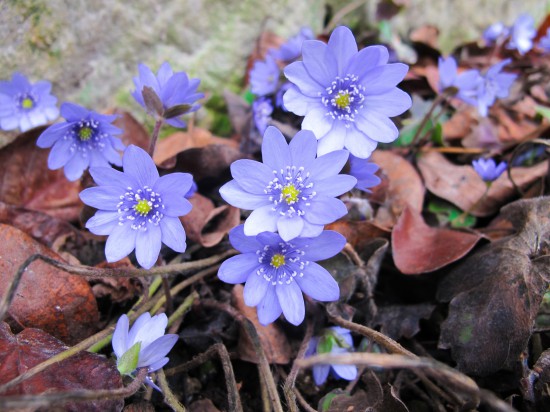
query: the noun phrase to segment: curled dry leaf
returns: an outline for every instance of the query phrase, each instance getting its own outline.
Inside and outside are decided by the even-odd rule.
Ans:
[[[47,159],[50,151],[36,147],[36,140],[46,127],[39,127],[19,135],[15,141],[0,150],[0,199],[6,203],[44,212],[52,216],[67,220],[77,220],[82,206],[78,195],[81,189],[80,181],[71,182],[67,180],[62,169],[54,170],[49,170],[47,166]]]
[[[427,152],[418,157],[418,166],[426,184],[426,188],[436,195],[452,203],[463,210],[467,210],[472,215],[480,217],[492,215],[506,202],[516,195],[516,191],[506,173],[502,174],[492,185],[485,199],[474,208],[470,210],[479,200],[485,191],[486,185],[477,174],[471,165],[456,165],[447,160],[442,154],[435,152]],[[543,162],[531,167],[514,167],[511,171],[512,178],[518,187],[525,189],[535,181],[548,173],[548,162]]]
[[[233,287],[232,294],[232,301],[237,310],[252,322],[257,331],[261,343],[269,363],[286,364],[290,362],[292,352],[288,340],[282,330],[276,323],[272,323],[266,326],[261,325],[258,320],[256,308],[247,306],[244,302],[243,293],[244,287],[239,284]],[[239,333],[238,349],[239,357],[243,360],[255,363],[259,362],[253,345],[246,333]]]
[[[210,247],[218,244],[231,229],[239,224],[240,220],[240,210],[230,205],[223,205],[216,208],[211,200],[196,192],[189,200],[193,207],[190,213],[180,218],[189,239],[194,241],[205,247]]]
[[[89,285],[84,278],[69,274],[49,265],[43,261],[37,260],[28,266],[21,279],[10,307],[8,313],[15,323],[24,327],[33,327],[42,329],[69,344],[74,344],[94,333],[99,316],[96,302]],[[4,296],[21,264],[33,254],[41,254],[57,260],[62,260],[59,256],[21,231],[11,226],[0,224],[0,236],[3,240],[0,245],[0,295]]]
[[[550,197],[542,197],[535,199],[515,201],[502,209],[502,213],[514,226],[518,233],[485,246],[454,267],[438,286],[437,297],[439,301],[450,302],[448,316],[441,326],[439,347],[450,349],[459,369],[466,373],[481,376],[493,373],[518,361],[529,340],[538,310],[549,283],[550,221]]]
[[[410,208],[406,208],[400,217],[392,232],[392,239],[393,259],[398,269],[405,274],[420,274],[434,271],[448,265],[465,256],[475,245],[481,237],[480,235],[443,228],[433,228],[427,225],[420,214]]]
[[[385,198],[376,213],[374,223],[378,226],[391,228],[396,222],[401,213],[408,204],[414,210],[421,211],[423,205],[425,189],[421,179],[414,167],[406,160],[402,157],[390,151],[382,151],[378,150],[373,153],[370,160],[379,165],[384,175],[389,182]]]
[[[132,278],[120,277],[116,278],[106,277],[92,279],[92,290],[96,298],[108,296],[112,302],[124,302],[137,296],[142,292],[143,286],[139,278]],[[127,256],[121,260],[113,263],[105,262],[96,266],[100,268],[127,268],[136,269]]]
[[[63,361],[54,364],[33,377],[7,390],[3,395],[15,395],[51,393],[83,390],[109,390],[122,388],[122,379],[114,364],[102,356],[83,351]],[[67,349],[65,345],[57,339],[41,330],[29,328],[14,336],[7,324],[3,323],[0,326],[0,384],[4,384],[15,378],[32,367]],[[99,400],[83,402],[72,402],[63,404],[62,411],[87,412],[121,411],[124,405],[124,400]]]
[[[419,323],[421,319],[428,319],[436,306],[426,303],[411,305],[389,306],[379,307],[376,317],[372,324],[381,326],[380,332],[395,340],[405,337],[410,339],[420,331],[420,325]]]

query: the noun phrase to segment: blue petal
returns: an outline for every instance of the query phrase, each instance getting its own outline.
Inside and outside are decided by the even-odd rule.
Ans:
[[[125,173],[136,179],[141,187],[146,186],[152,188],[159,178],[159,174],[155,165],[149,154],[142,149],[134,145],[130,145],[126,149],[123,156],[123,168]]]
[[[58,123],[60,124],[55,124],[47,128],[39,137],[36,143],[38,147],[47,148],[52,146],[60,139],[65,135],[67,131],[72,125],[65,123]]]
[[[222,186],[219,191],[222,198],[231,205],[243,209],[252,210],[271,203],[266,195],[256,195],[249,193],[241,188],[239,184],[234,180],[231,181]]]
[[[136,259],[141,266],[146,269],[150,269],[157,261],[161,247],[161,238],[162,236],[160,227],[156,225],[151,224],[147,226],[147,231],[140,230],[137,235],[135,244],[136,254]]]
[[[383,93],[374,95],[367,95],[365,98],[365,107],[369,108],[369,110],[390,117],[400,115],[411,107],[412,101],[409,94],[397,88],[394,88]]]
[[[244,233],[244,225],[241,224],[232,229],[229,233],[229,239],[233,247],[242,253],[255,252],[264,246],[258,242],[255,236],[246,236]]]
[[[318,141],[317,153],[319,157],[320,156],[331,153],[331,152],[338,151],[344,148],[344,143],[347,130],[345,126],[344,122],[337,120],[333,122],[332,129],[323,137]]]
[[[289,322],[294,325],[298,325],[301,324],[305,316],[305,306],[302,292],[298,284],[294,280],[288,284],[277,284],[275,288],[278,299],[284,315]]]
[[[307,130],[301,130],[293,137],[289,145],[292,165],[298,166],[302,166],[308,169],[311,162],[315,159],[317,150],[317,140],[315,135],[311,132]]]
[[[173,75],[173,71],[169,62],[165,61],[161,65],[157,73],[157,75],[158,81],[160,85],[165,85],[168,81]]]
[[[262,147],[262,159],[264,164],[268,166],[272,170],[279,170],[291,165],[291,160],[290,151],[283,135],[278,129],[272,126],[269,126],[264,133]]]
[[[55,170],[60,168],[66,165],[77,153],[70,150],[73,143],[71,139],[59,139],[54,144],[49,154],[48,159],[48,168]]]
[[[345,150],[336,150],[319,157],[315,160],[310,168],[310,173],[315,181],[319,181],[338,174],[342,169],[346,163],[349,156],[349,153]],[[325,139],[330,137],[328,135]]]
[[[166,216],[176,217],[183,216],[187,214],[191,211],[192,207],[191,203],[183,196],[169,193],[161,196],[165,208],[163,212]]]
[[[357,123],[357,128],[353,126],[348,129],[345,140],[345,146],[351,153],[353,155],[359,158],[364,159],[370,157],[372,153],[376,148],[378,143],[376,138],[372,137],[362,128],[358,129],[360,125]],[[392,121],[388,119],[390,122]]]
[[[311,223],[316,224],[326,224],[331,223],[343,216],[347,214],[347,209],[343,202],[335,198],[323,196],[317,196],[312,199],[308,210],[304,216],[305,219]]]
[[[110,211],[103,211],[99,210],[88,220],[86,224],[86,228],[90,230],[93,234],[100,235],[109,235],[114,229],[118,224],[119,220],[119,216],[118,212]]]
[[[354,380],[357,376],[357,367],[354,365],[332,365],[332,367],[337,376],[341,378],[349,381]]]
[[[258,317],[260,324],[265,326],[275,321],[282,313],[282,309],[275,291],[275,287],[268,287],[268,290],[263,300],[257,307],[257,311]]]
[[[318,236],[323,232],[324,226],[323,224],[313,224],[309,222],[306,220],[304,220],[304,226],[301,235],[302,237],[313,238]]]
[[[252,307],[257,306],[264,298],[266,294],[268,289],[271,285],[271,282],[263,278],[262,274],[252,272],[248,277],[245,284],[243,292],[244,300],[245,304]]]
[[[163,367],[169,362],[169,358],[168,357],[164,357],[164,358],[150,364],[148,368],[148,371],[149,373],[154,372]],[[158,390],[160,391],[160,387],[159,389],[155,384],[153,387]]]
[[[325,302],[330,302],[338,300],[340,293],[338,284],[326,269],[314,262],[310,262],[303,271],[304,275],[301,277],[298,276],[294,278],[304,293],[314,299]]]
[[[186,248],[186,234],[182,224],[180,220],[176,217],[164,216],[160,221],[159,225],[162,233],[161,240],[162,242],[173,250],[180,253],[184,252]]]
[[[79,105],[67,102],[61,104],[60,111],[63,118],[70,122],[78,122],[86,118],[90,114],[89,110]]]
[[[82,175],[84,171],[88,168],[90,157],[82,157],[78,151],[66,164],[64,167],[64,173],[67,179],[71,181],[75,181],[79,179]]]
[[[124,225],[119,225],[112,231],[107,240],[105,250],[106,260],[109,262],[116,262],[129,255],[134,250],[135,246],[137,231],[131,228],[129,223]]]
[[[324,107],[316,107],[308,111],[302,122],[302,127],[304,130],[308,130],[312,131],[317,139],[320,139],[329,133],[333,127],[334,121],[332,117],[327,115],[327,109]]]
[[[402,63],[395,63],[391,64],[386,64],[374,67],[364,73],[363,77],[358,80],[366,89],[367,97],[371,95],[379,95],[395,88],[404,78],[408,70],[408,66]],[[373,106],[368,106],[365,104],[366,107],[371,107]]]
[[[150,322],[151,316],[149,312],[145,312],[139,316],[133,324],[128,334],[128,344],[131,346],[137,342],[136,338],[138,334],[144,326]],[[164,334],[164,329],[161,333]]]
[[[218,277],[224,282],[232,284],[237,284],[246,282],[250,275],[255,276],[255,271],[259,265],[258,258],[255,254],[245,253],[245,254],[234,256],[223,262],[218,271]]]
[[[273,232],[277,231],[277,221],[279,216],[276,212],[272,210],[272,204],[263,206],[253,211],[250,215],[246,220],[244,224],[244,231],[245,235],[250,236],[254,236],[260,233],[265,231],[269,232]]]
[[[305,67],[309,75],[318,83],[328,88],[338,75],[338,66],[333,53],[324,42],[316,40],[309,40],[304,42],[302,47],[303,61]]]
[[[357,54],[358,50],[356,41],[354,36],[350,29],[344,26],[340,26],[335,29],[331,35],[328,44],[329,48],[331,49],[335,56],[338,67],[338,73],[345,76],[347,67],[352,57]]]
[[[183,198],[188,192],[192,185],[193,179],[191,174],[187,173],[170,173],[159,178],[153,187],[153,191],[157,192],[163,196],[170,194],[174,196]]]
[[[302,238],[294,240],[294,242],[299,247],[305,251],[305,256],[304,258],[310,261],[315,261],[328,259],[334,256],[342,250],[346,242],[345,237],[337,232],[328,230],[322,232],[318,237],[312,238]]]
[[[290,64],[284,68],[284,73],[288,80],[294,84],[300,91],[302,93],[308,96],[318,98],[320,92],[324,92],[325,88],[311,77],[304,66],[303,62],[299,61]]]
[[[368,71],[372,70],[377,66],[384,65],[387,63],[389,56],[388,49],[384,46],[377,45],[373,46],[369,46],[363,49],[351,59],[347,71],[362,79]]]
[[[359,130],[369,138],[377,142],[388,143],[392,142],[397,138],[399,133],[397,128],[393,122],[386,116],[373,111],[361,111],[356,117],[356,125]],[[355,156],[364,158],[369,156],[360,156],[356,154],[351,150]],[[349,150],[348,139],[346,139],[346,146]]]
[[[344,193],[350,190],[357,184],[357,180],[354,176],[339,174],[316,182],[315,189],[316,193],[323,196],[334,197],[339,196]]]
[[[168,334],[158,338],[141,351],[139,355],[138,367],[145,367],[150,365],[159,361],[167,355],[177,342],[178,338],[178,335],[172,334]]]
[[[277,221],[277,229],[281,239],[287,242],[297,237],[301,234],[304,224],[303,220],[300,216],[296,216],[292,217],[281,216]]]
[[[231,168],[231,172],[233,177],[237,182],[241,188],[250,193],[258,195],[265,194],[265,190],[270,181],[275,177],[272,169],[266,165],[256,161],[245,159],[240,159],[232,163]]]
[[[314,365],[313,370],[313,374],[314,380],[317,386],[319,386],[323,384],[326,380],[330,371],[330,365]]]
[[[287,110],[296,114],[300,116],[304,116],[313,108],[318,107],[322,108],[324,107],[319,97],[308,97],[301,93],[297,87],[292,85],[283,95],[283,102],[284,106]]]
[[[81,200],[86,204],[97,209],[111,211],[117,211],[118,209],[117,205],[120,201],[120,197],[123,193],[120,192],[120,188],[115,186],[100,186],[98,187],[93,187],[83,190],[79,195]]]
[[[94,180],[97,185],[104,186],[114,186],[120,188],[121,192],[118,195],[123,195],[127,191],[129,187],[134,189],[138,187],[137,181],[128,175],[124,173],[110,167],[99,167],[97,168],[90,168],[90,173]]]
[[[118,359],[128,350],[127,342],[129,325],[129,320],[126,314],[122,314],[117,322],[115,329],[113,333],[112,342],[112,347]]]

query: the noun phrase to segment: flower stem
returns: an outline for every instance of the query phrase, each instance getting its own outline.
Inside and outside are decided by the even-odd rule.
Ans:
[[[466,217],[474,210],[479,206],[488,193],[492,182],[487,182],[485,191],[484,192],[480,198],[471,206],[465,211],[456,218],[456,220],[459,224],[463,224]]]
[[[445,93],[437,94],[437,97],[433,101],[431,106],[427,113],[423,117],[411,141],[411,146],[417,145],[417,140],[422,132],[427,123],[428,122],[437,106],[439,106],[447,97]]]
[[[160,387],[164,396],[164,401],[171,407],[173,411],[180,412],[186,412],[186,408],[181,404],[171,390],[168,384],[165,373],[164,373],[163,369],[157,370],[157,379]]]
[[[152,159],[156,145],[161,127],[162,127],[164,121],[163,117],[156,120],[156,121],[153,132],[152,131],[150,146],[148,152]]]

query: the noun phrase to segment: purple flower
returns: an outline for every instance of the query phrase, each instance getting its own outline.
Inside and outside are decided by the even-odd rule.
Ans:
[[[121,156],[118,151],[123,151],[125,147],[119,138],[114,136],[123,132],[111,123],[118,117],[114,115],[102,115],[75,104],[64,102],[61,106],[61,115],[67,122],[55,124],[47,128],[38,138],[37,145],[42,148],[52,147],[48,159],[48,167],[53,170],[64,167],[64,173],[68,180],[73,181],[79,179],[88,167],[109,167],[109,162],[118,166],[122,165]]]
[[[488,159],[481,158],[472,162],[474,169],[478,175],[482,178],[482,180],[488,183],[492,182],[498,178],[507,168],[507,163],[503,161],[497,165],[492,158]]]
[[[496,42],[504,39],[508,36],[510,32],[510,28],[505,25],[501,22],[498,22],[491,25],[484,31],[482,36],[486,43],[490,45]]]
[[[406,75],[409,66],[401,63],[387,64],[389,56],[387,48],[383,46],[370,46],[358,52],[357,45],[352,32],[346,27],[338,27],[333,32],[327,44],[316,40],[305,40],[302,47],[303,61],[294,62],[284,69],[284,73],[293,86],[284,94],[284,104],[286,109],[300,116],[305,116],[302,123],[302,129],[312,131],[319,140],[318,151],[319,155],[345,148],[357,157],[368,158],[379,142],[393,142],[398,136],[398,129],[389,117],[400,115],[412,105],[410,95],[395,87]]]
[[[518,75],[510,73],[502,73],[503,67],[509,63],[510,63],[511,59],[506,59],[490,67],[484,75],[480,77],[475,94],[475,96],[479,113],[483,116],[487,116],[488,108],[494,104],[496,98],[504,98],[508,96],[510,87]]]
[[[548,28],[544,36],[540,38],[538,45],[547,52],[550,52],[550,28]]]
[[[516,49],[522,55],[532,49],[533,45],[533,40],[536,35],[535,23],[533,17],[528,14],[521,14],[516,20],[510,31],[510,38],[506,48],[512,50]]]
[[[301,53],[302,45],[305,40],[309,40],[314,39],[314,34],[312,30],[308,27],[303,27],[298,34],[290,38],[278,49],[270,50],[270,54],[275,58],[284,61],[292,61],[300,57]]]
[[[343,236],[333,231],[324,231],[316,238],[296,238],[286,243],[279,235],[269,232],[264,232],[254,236],[245,236],[242,224],[229,231],[229,239],[234,248],[243,253],[226,260],[220,267],[218,276],[222,281],[233,284],[246,282],[244,289],[244,300],[247,306],[257,306],[257,312],[260,323],[266,325],[274,321],[283,313],[290,323],[298,325],[304,320],[305,308],[302,292],[319,301],[336,301],[339,297],[339,286],[329,272],[314,261],[327,259],[335,255],[342,249],[346,242]]]
[[[254,123],[259,133],[263,135],[268,125],[271,120],[271,115],[273,111],[273,106],[270,98],[260,97],[253,102],[252,107],[253,117]]]
[[[12,81],[0,81],[0,128],[3,130],[13,130],[19,128],[23,132],[35,127],[48,123],[48,121],[54,120],[59,116],[59,111],[56,106],[57,98],[50,94],[51,88],[51,83],[46,81],[39,81],[32,85],[25,76],[20,73],[16,72],[12,76]]]
[[[353,352],[353,341],[349,330],[339,327],[333,327],[325,329],[321,335],[312,338],[307,349],[305,356],[308,357],[315,354],[332,353],[336,354],[343,353]],[[313,375],[315,383],[319,386],[325,382],[331,369],[336,377],[350,381],[357,377],[357,367],[354,365],[330,364],[328,365],[315,365],[313,368]]]
[[[124,313],[119,319],[113,334],[112,343],[113,349],[117,358],[117,367],[122,374],[132,374],[138,368],[148,368],[149,373],[156,371],[168,363],[169,359],[167,355],[176,343],[178,339],[178,335],[174,334],[165,334],[165,330],[167,326],[168,320],[164,313],[156,315],[152,317],[147,311],[137,318],[130,330],[129,327],[129,319]],[[146,382],[156,389],[160,390],[152,381],[148,376]],[[132,352],[128,353],[136,344],[140,344]]]
[[[379,170],[379,166],[373,163],[369,162],[369,159],[363,159],[350,155],[350,169],[349,174],[357,179],[357,183],[355,187],[360,190],[370,193],[372,191],[368,189],[375,186],[380,185],[381,180],[375,173]]]
[[[265,96],[274,93],[278,85],[280,74],[280,70],[274,58],[268,54],[264,61],[257,60],[250,71],[250,85],[252,93],[253,93],[259,96]]]
[[[177,252],[185,251],[186,246],[184,229],[178,217],[188,213],[192,206],[185,197],[192,184],[192,175],[185,173],[172,173],[159,178],[157,169],[151,158],[145,151],[131,144],[125,151],[122,160],[124,173],[111,168],[99,167],[90,169],[91,176],[99,186],[86,189],[80,193],[80,198],[86,204],[100,210],[85,224],[91,232],[98,235],[108,235],[105,251],[107,262],[115,262],[128,255],[135,249],[137,260],[142,267],[150,269],[158,258],[162,242]]]
[[[440,57],[438,62],[439,80],[439,89],[441,93],[452,88],[456,88],[456,93],[454,96],[467,103],[472,105],[476,105],[476,99],[472,96],[475,95],[477,86],[481,80],[481,76],[478,70],[470,70],[463,72],[459,75],[457,69],[457,64],[455,59],[451,55],[445,59]]]
[[[136,89],[132,94],[135,100],[143,107],[147,110],[147,106],[145,103],[142,92],[145,87],[150,87],[155,92],[163,106],[164,110],[180,105],[189,105],[190,107],[185,113],[193,112],[199,109],[200,105],[193,105],[197,100],[204,97],[204,93],[197,93],[197,89],[200,83],[200,79],[189,79],[185,72],[178,72],[174,73],[169,63],[165,61],[159,69],[156,77],[151,69],[143,64],[139,64],[139,76],[133,79]],[[183,128],[187,124],[177,116],[171,118],[165,119],[167,123],[174,127]]]
[[[347,161],[348,153],[344,150],[335,151],[316,159],[317,142],[314,135],[309,131],[301,131],[296,134],[288,146],[280,130],[270,126],[265,132],[262,144],[263,163],[245,159],[235,161],[231,166],[233,180],[221,187],[220,193],[224,200],[236,207],[253,210],[243,226],[246,235],[253,236],[265,231],[272,232],[278,231],[284,242],[300,236],[305,237],[315,237],[321,233],[325,224],[330,223],[348,213],[344,203],[335,197],[353,189],[357,180],[351,176],[338,174]]]

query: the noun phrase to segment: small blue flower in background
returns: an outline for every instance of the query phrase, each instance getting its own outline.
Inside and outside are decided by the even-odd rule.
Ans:
[[[348,157],[348,152],[344,150],[335,151],[316,159],[317,141],[312,132],[303,130],[297,133],[288,145],[280,130],[270,125],[265,132],[262,144],[263,163],[245,159],[235,161],[231,166],[231,172],[234,179],[220,188],[220,194],[225,201],[236,207],[254,210],[244,223],[244,231],[246,235],[253,236],[265,231],[272,232],[278,231],[283,240],[288,241],[299,236],[306,237],[314,237],[322,232],[324,225],[332,222],[346,214],[347,210],[343,202],[335,197],[352,189],[356,183],[356,179],[348,175],[338,174],[344,166]]]
[[[113,334],[112,343],[113,349],[117,358],[117,366],[121,374],[131,375],[138,368],[148,368],[149,373],[154,372],[161,368],[168,363],[169,359],[167,355],[176,343],[178,339],[178,335],[174,334],[165,334],[165,330],[167,326],[168,320],[164,313],[151,317],[150,313],[145,312],[136,319],[131,329],[129,329],[129,319],[124,313],[119,319]],[[152,381],[148,376],[145,382],[156,389],[161,391]]]
[[[540,39],[538,43],[539,47],[540,47],[547,52],[550,52],[550,27],[548,30],[547,28],[546,34],[542,37]]]
[[[17,72],[12,75],[11,81],[0,81],[0,128],[3,130],[13,130],[18,128],[23,132],[35,127],[45,124],[56,119],[59,114],[59,110],[56,106],[57,98],[50,94],[51,88],[51,83],[46,81],[41,81],[31,84],[25,76]]]
[[[536,32],[534,20],[532,16],[528,14],[521,14],[516,20],[510,30],[510,38],[506,48],[513,50],[517,50],[522,55],[532,49],[533,45],[533,40],[536,35]]]
[[[99,186],[86,189],[80,193],[80,198],[86,204],[100,210],[85,224],[91,232],[98,235],[108,235],[105,251],[107,262],[115,262],[128,255],[135,249],[137,261],[142,267],[149,269],[154,265],[160,253],[161,242],[177,252],[184,252],[186,248],[186,237],[184,229],[178,217],[189,213],[192,207],[185,197],[192,185],[192,175],[185,173],[172,173],[159,178],[157,169],[151,158],[145,151],[131,144],[125,151],[122,160],[124,172],[104,167],[91,168],[90,172],[94,180]]]
[[[259,133],[263,135],[268,125],[271,120],[271,115],[273,112],[273,106],[270,98],[260,97],[254,101],[252,105],[252,110],[254,123]]]
[[[286,62],[294,60],[301,56],[302,45],[305,40],[310,40],[315,38],[314,34],[312,30],[308,27],[303,27],[298,34],[290,38],[278,49],[274,49],[270,50],[270,54],[275,58]]]
[[[483,116],[487,116],[488,112],[488,108],[494,104],[496,98],[504,98],[508,96],[510,88],[517,77],[516,74],[502,72],[503,67],[510,63],[512,59],[506,59],[490,67],[485,74],[481,76],[481,80],[478,84],[475,96],[479,113]]]
[[[454,96],[467,103],[472,105],[476,105],[475,93],[478,85],[481,80],[481,76],[478,70],[467,70],[458,75],[456,60],[451,56],[444,58],[439,58],[438,64],[439,80],[439,91],[444,92],[452,88],[456,89]]]
[[[119,138],[115,137],[123,131],[111,124],[116,119],[118,115],[102,115],[75,104],[64,102],[61,106],[61,115],[67,122],[55,124],[47,128],[38,138],[37,145],[42,148],[52,147],[48,159],[48,167],[53,170],[64,167],[64,173],[68,180],[73,181],[79,179],[88,167],[109,167],[109,163],[119,166],[123,165],[119,151],[123,151],[125,147]]]
[[[383,46],[369,46],[358,52],[357,44],[354,36],[348,28],[342,26],[335,29],[330,38],[328,44],[315,40],[305,40],[302,47],[303,61],[291,63],[284,70],[285,75],[293,85],[285,94],[283,98],[286,109],[300,116],[305,116],[302,123],[302,129],[312,131],[319,140],[318,153],[320,155],[345,148],[357,157],[368,158],[379,142],[388,143],[398,138],[398,129],[389,118],[401,114],[411,107],[411,97],[395,86],[404,79],[409,67],[401,63],[387,64],[389,56],[387,48]]]
[[[148,87],[152,88],[159,98],[165,110],[180,105],[189,105],[190,107],[185,113],[193,112],[199,109],[200,105],[194,103],[199,99],[204,97],[204,93],[198,93],[197,89],[200,83],[200,79],[189,79],[185,72],[178,72],[174,73],[169,63],[165,61],[160,67],[156,76],[154,74],[151,69],[143,64],[139,64],[139,76],[133,79],[136,89],[132,94],[135,100],[143,107],[147,109],[142,93],[144,87]],[[178,116],[164,120],[173,127],[183,128],[187,124]]]
[[[276,91],[279,82],[280,70],[274,57],[268,54],[263,61],[259,60],[255,62],[250,72],[250,77],[249,79],[251,92],[259,96],[264,96],[272,94]]]
[[[497,179],[507,168],[507,163],[503,161],[497,165],[492,158],[487,159],[481,158],[472,162],[475,172],[481,177],[483,181],[487,183],[491,183]]]
[[[305,308],[302,292],[319,301],[336,301],[339,297],[339,286],[329,272],[314,261],[331,258],[344,248],[346,239],[335,231],[324,231],[316,238],[296,238],[287,243],[276,233],[264,232],[253,237],[244,235],[243,224],[229,231],[229,239],[234,248],[243,253],[226,260],[220,267],[218,276],[222,281],[232,284],[246,283],[244,289],[244,300],[247,306],[257,306],[257,312],[260,323],[266,325],[274,321],[283,313],[287,320],[294,325],[299,325],[304,320]]]
[[[321,335],[312,338],[307,349],[305,356],[308,357],[316,354],[331,353],[335,354],[353,352],[354,348],[351,333],[349,330],[339,327],[333,327],[325,329]],[[358,371],[356,365],[315,365],[313,368],[313,375],[316,385],[320,386],[325,382],[331,369],[335,377],[350,381],[356,379]]]
[[[355,187],[360,190],[370,193],[371,191],[369,189],[380,184],[381,180],[375,173],[379,170],[379,166],[369,161],[369,159],[363,159],[350,155],[350,169],[349,174],[357,179],[357,183]]]
[[[505,25],[501,22],[498,22],[491,25],[484,31],[482,36],[485,41],[488,45],[491,45],[498,41],[504,40],[510,33],[510,28]]]
[[[283,99],[284,95],[288,89],[292,87],[292,85],[290,82],[286,81],[280,86],[276,93],[275,98],[275,106],[279,108],[286,112],[288,112],[288,111],[284,105],[284,101]]]

